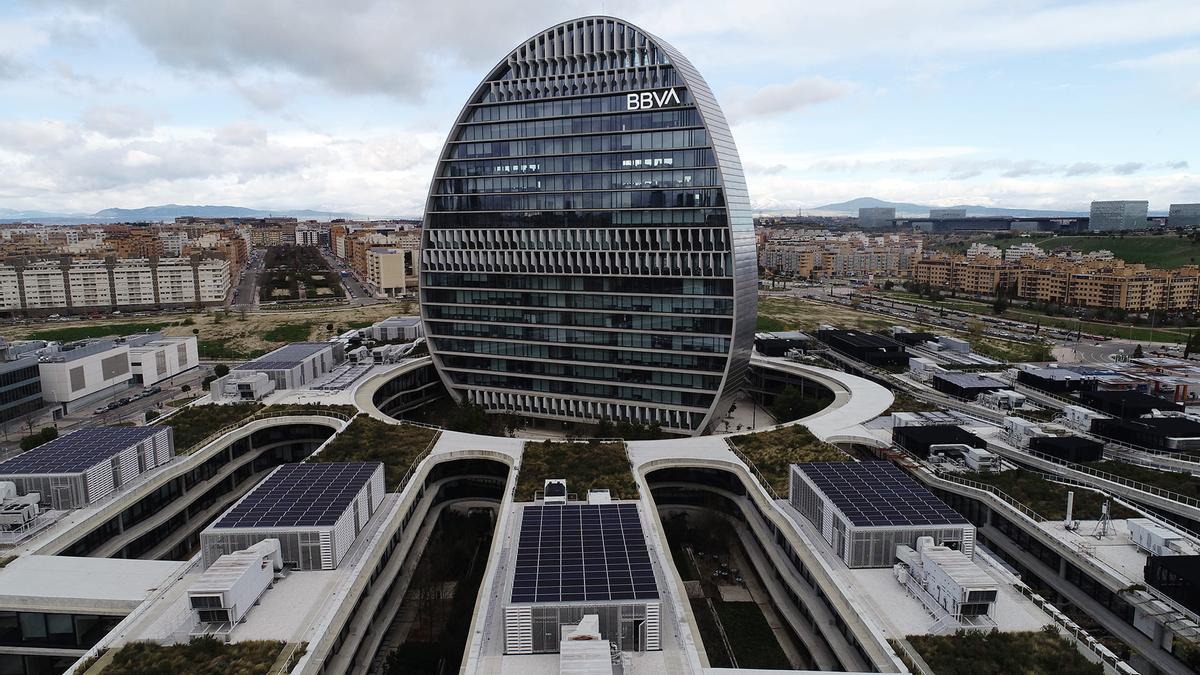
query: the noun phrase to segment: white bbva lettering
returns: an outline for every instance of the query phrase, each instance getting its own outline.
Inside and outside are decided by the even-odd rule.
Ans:
[[[681,101],[676,90],[674,88],[659,92],[647,92],[627,94],[627,110],[635,110],[661,107],[670,103],[680,105]]]

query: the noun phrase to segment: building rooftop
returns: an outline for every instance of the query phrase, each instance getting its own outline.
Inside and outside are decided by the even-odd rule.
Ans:
[[[618,600],[653,600],[659,597],[636,502],[600,504],[525,505],[522,511],[510,600],[515,603],[544,602],[606,602]]]
[[[885,348],[889,349],[902,348],[903,344],[890,338],[872,333],[853,330],[832,330],[823,332],[823,337],[835,339],[856,347],[871,348]]]
[[[382,467],[380,462],[318,462],[281,465],[248,493],[211,526],[215,529],[326,526],[333,526],[355,499],[361,490]]]
[[[92,611],[100,613],[125,612],[131,611],[152,593],[186,568],[189,563],[176,561],[157,561],[45,555],[25,555],[15,559],[0,570],[0,607],[10,610],[40,608],[44,611],[57,607],[61,611]]]
[[[1009,388],[1007,384],[994,378],[973,373],[935,372],[934,378],[946,381],[964,388]]]
[[[869,527],[944,525],[969,525],[968,521],[893,464],[885,461],[863,462],[821,462],[795,465],[813,484],[853,525]]]
[[[90,427],[77,430],[10,459],[0,463],[0,475],[61,474],[80,473],[167,428],[160,426],[142,427]]]
[[[378,322],[373,325],[380,326],[413,326],[421,323],[421,319],[420,316],[392,316]]]
[[[306,359],[326,349],[332,349],[331,343],[321,342],[301,342],[283,346],[258,358],[236,366],[233,370],[284,370],[293,368],[300,364]]]

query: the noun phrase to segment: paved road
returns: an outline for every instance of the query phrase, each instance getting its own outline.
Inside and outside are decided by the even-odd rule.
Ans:
[[[113,400],[132,395],[142,390],[141,385],[135,385],[87,408],[54,421],[48,412],[35,418],[34,431],[49,426],[56,426],[60,434],[89,426],[111,425],[123,422],[143,423],[146,410],[157,409],[162,415],[172,410],[166,402],[202,393],[200,385],[201,380],[212,370],[204,365],[160,383],[162,390],[159,394],[132,402],[101,415],[93,415],[93,410]],[[30,430],[23,419],[6,425],[7,439],[0,433],[0,457],[15,454],[18,440]],[[191,392],[184,393],[180,389],[185,384],[191,386]]]
[[[237,307],[244,307],[249,310],[258,307],[258,289],[259,275],[263,269],[264,260],[262,250],[252,252],[250,261],[240,279],[236,281],[235,292],[235,297],[231,297],[231,305]]]
[[[355,270],[335,257],[328,249],[321,248],[320,250],[328,265],[339,275],[344,271],[348,274],[341,278],[342,286],[346,292],[346,296],[351,305],[374,304],[376,301],[363,281],[358,278]]]

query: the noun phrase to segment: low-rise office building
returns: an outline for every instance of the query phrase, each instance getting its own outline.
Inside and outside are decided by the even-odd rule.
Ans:
[[[0,337],[0,424],[4,424],[24,415],[37,411],[43,407],[40,370],[36,356],[31,353],[24,353],[14,349]]]
[[[42,384],[43,400],[56,406],[53,414],[57,417],[76,412],[115,395],[129,386],[133,379],[130,361],[129,345],[122,341],[99,340],[63,345],[52,344],[39,360],[39,368]]]
[[[129,346],[131,367],[134,383],[149,386],[163,381],[199,366],[198,343],[195,336],[179,337],[165,337],[158,333],[130,336],[124,339]]]
[[[344,348],[341,342],[301,342],[284,346],[254,360],[238,365],[227,375],[217,379],[211,385],[210,390],[213,400],[248,399],[244,392],[252,391],[256,394],[302,388],[326,375],[345,360]],[[266,378],[255,376],[260,373],[265,374]],[[272,386],[265,386],[268,379]]]
[[[1115,200],[1113,201],[1092,201],[1090,208],[1089,229],[1093,231],[1103,231],[1145,229],[1149,226],[1148,215],[1148,201],[1142,200]]]

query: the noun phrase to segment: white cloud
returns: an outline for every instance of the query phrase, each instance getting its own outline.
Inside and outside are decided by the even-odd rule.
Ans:
[[[87,129],[110,137],[119,138],[144,135],[153,130],[155,122],[154,116],[145,110],[124,106],[92,106],[85,110],[81,117],[82,124]]]
[[[1147,57],[1117,61],[1117,65],[1124,68],[1137,69],[1164,69],[1187,68],[1200,68],[1200,47],[1192,47],[1154,54]]]
[[[836,81],[820,76],[800,78],[786,84],[771,84],[754,91],[732,91],[728,97],[731,102],[728,106],[730,118],[738,120],[753,117],[769,117],[786,114],[802,108],[844,97],[856,89],[856,85],[850,82]]]

